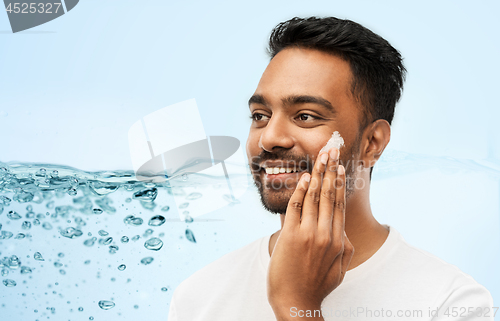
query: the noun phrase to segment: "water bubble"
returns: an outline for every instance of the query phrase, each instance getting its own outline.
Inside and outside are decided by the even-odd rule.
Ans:
[[[170,207],[169,206],[165,206],[161,208],[161,211],[165,211],[163,212],[169,211]]]
[[[181,209],[187,208],[189,206],[189,202],[185,202],[185,203],[180,204],[178,208]]]
[[[31,228],[32,225],[31,222],[27,221],[24,221],[22,224],[22,229],[23,229],[27,230]]]
[[[107,231],[103,230],[99,230],[98,233],[99,235],[104,237],[105,236],[109,235],[109,233]]]
[[[153,211],[154,211],[155,207],[157,206],[155,202],[142,201],[141,199],[140,203],[142,207],[148,210]]]
[[[90,239],[85,240],[83,244],[88,247],[90,247],[94,245],[96,240],[98,239],[95,237],[93,237]]]
[[[33,225],[37,226],[41,224],[40,223],[39,219],[35,219],[33,222]]]
[[[7,276],[9,274],[9,270],[5,268],[1,270],[1,276]]]
[[[103,210],[98,208],[94,208],[93,210],[93,214],[99,215],[103,213]]]
[[[157,196],[158,192],[157,188],[150,188],[152,189],[147,189],[139,191],[133,194],[133,199],[143,200],[144,201],[151,202],[155,200]]]
[[[138,309],[140,307],[138,305],[134,305],[134,309]]]
[[[139,226],[142,225],[143,221],[143,219],[138,217],[134,217],[133,215],[129,215],[124,218],[124,223],[135,226]]]
[[[23,239],[27,236],[26,235],[22,233],[18,233],[15,238],[16,239]]]
[[[91,202],[89,198],[85,196],[80,196],[82,197],[73,198],[73,203],[76,204],[84,205],[85,206],[89,204],[90,203],[91,205]]]
[[[90,315],[89,320],[93,321],[91,320],[94,320],[94,318],[95,317],[91,316]]]
[[[126,198],[125,201],[127,203],[129,203],[133,200],[130,198]]]
[[[115,303],[114,302],[105,300],[100,300],[98,304],[100,308],[104,310],[108,310],[114,307],[115,305]]]
[[[157,251],[161,249],[163,245],[163,243],[159,238],[153,237],[145,242],[144,245],[146,249],[151,250]]]
[[[112,207],[110,204],[114,202],[107,196],[101,199],[98,199],[94,202],[98,205],[105,211],[109,213],[107,214],[112,214],[116,212],[116,208]]]
[[[37,219],[41,220],[45,218],[45,215],[41,213],[40,213],[36,215]],[[32,218],[34,217],[34,213],[33,212],[31,213],[27,213],[26,217],[28,218]]]
[[[196,243],[196,241],[193,233],[190,229],[186,229],[185,234],[187,239],[192,242],[195,243]]]
[[[111,245],[110,247],[109,245],[109,253],[111,254],[115,254],[119,249],[119,247],[115,245]]]
[[[112,244],[110,243],[114,240],[113,239],[112,237],[107,237],[109,238],[104,238],[99,240],[99,244],[106,245]]]
[[[57,267],[62,267],[63,265],[63,264],[57,261],[55,263],[54,261],[54,266]]]
[[[60,234],[65,237],[73,239],[73,238],[81,236],[84,233],[80,230],[76,229],[72,227],[69,227],[63,230],[60,230]]]
[[[22,274],[28,274],[32,272],[31,268],[30,268],[26,266],[22,266],[20,272]]]
[[[10,279],[5,279],[4,281],[3,279],[3,284],[7,287],[13,287],[17,285],[17,284],[14,280]]]
[[[62,269],[59,270],[59,271],[61,275],[65,275],[66,273],[66,271]]]
[[[17,220],[22,218],[17,212],[13,211],[9,211],[7,215],[8,218],[12,220]]]
[[[13,255],[9,258],[9,259],[7,263],[9,268],[12,269],[16,269],[20,267],[21,263],[21,262],[17,256]]]
[[[94,181],[88,182],[87,180],[87,185],[92,193],[96,195],[101,196],[111,193],[117,190],[119,186],[111,183],[106,182]],[[94,177],[97,178],[97,176]]]
[[[162,286],[161,291],[166,292],[168,291],[167,287],[163,287]]]
[[[149,221],[148,225],[153,226],[160,226],[164,224],[166,220],[164,216],[160,215],[155,215],[157,216],[153,216]]]
[[[52,225],[50,223],[46,222],[45,221],[42,225],[43,228],[47,230],[51,230],[52,229]]]
[[[8,197],[2,195],[1,197],[0,195],[0,201],[2,201],[5,206],[9,206],[11,202],[11,199]]]
[[[75,188],[71,187],[72,188],[69,188],[67,192],[69,194],[67,195],[73,196],[77,195],[77,190]]]
[[[38,261],[44,261],[44,258],[43,258],[41,253],[39,252],[35,252],[34,255],[34,259]]]
[[[0,240],[6,239],[10,239],[13,235],[13,233],[8,231],[1,231],[0,236]]]
[[[80,310],[80,312],[84,310],[84,308],[83,307],[79,307],[78,310],[79,312]]]
[[[134,235],[136,236],[132,237],[132,241],[136,241],[140,239],[140,236],[138,235]]]
[[[126,265],[124,264],[122,264],[118,266],[118,270],[123,271],[126,269]]]
[[[74,220],[77,225],[81,226],[85,226],[86,224],[86,222],[80,217],[75,217]]]
[[[83,263],[86,265],[90,264],[92,262],[89,260],[87,260]]]
[[[187,174],[182,174],[182,180],[186,181],[188,178]]]
[[[188,200],[194,200],[198,199],[202,197],[202,194],[197,192],[192,192],[194,193],[190,193],[188,196],[187,195],[185,199]]]
[[[148,265],[153,262],[154,258],[152,257],[146,257],[142,259],[141,262],[142,264],[147,265]]]
[[[74,211],[75,209],[71,206],[58,206],[56,207],[55,208],[55,214],[56,218],[58,216],[66,218],[69,215],[70,211]]]
[[[144,232],[143,236],[146,237],[152,234],[153,234],[153,230],[152,229],[148,229]]]
[[[31,205],[27,205],[26,208],[27,211],[29,212],[33,211],[33,206]]]
[[[50,209],[54,208],[54,201],[51,201],[46,204],[46,208]]]
[[[64,253],[60,252],[62,253],[58,253],[58,257],[63,258],[65,256]]]
[[[33,199],[34,195],[33,193],[26,191],[21,190],[22,191],[17,192],[13,197],[13,200],[18,202],[21,203],[29,202]]]
[[[185,218],[185,222],[188,223],[192,223],[194,221],[192,217],[188,215],[186,215]]]

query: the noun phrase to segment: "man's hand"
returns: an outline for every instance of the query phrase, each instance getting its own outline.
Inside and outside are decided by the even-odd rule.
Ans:
[[[329,155],[325,152],[317,157],[311,177],[308,173],[302,175],[292,196],[289,201],[283,227],[277,240],[271,258],[267,278],[267,293],[269,302],[278,320],[286,320],[291,319],[291,308],[298,310],[320,310],[321,304],[325,297],[341,284],[354,252],[354,248],[345,234],[345,168],[337,163],[339,153],[336,148],[332,148],[326,164],[321,161],[321,155]],[[307,318],[307,320],[323,320],[323,318]],[[292,319],[297,320],[297,316]]]

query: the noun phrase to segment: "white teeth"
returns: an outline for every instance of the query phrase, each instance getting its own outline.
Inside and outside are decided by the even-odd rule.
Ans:
[[[283,168],[275,167],[273,168],[265,168],[266,173],[269,174],[290,173],[299,171],[294,168]]]

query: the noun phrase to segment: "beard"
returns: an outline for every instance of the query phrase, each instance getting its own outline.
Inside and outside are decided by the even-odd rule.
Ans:
[[[296,187],[296,183],[292,184],[286,184],[277,188],[272,184],[264,183],[262,177],[262,171],[256,174],[252,170],[254,183],[257,188],[260,196],[261,203],[265,210],[266,210],[273,214],[286,214],[288,203]],[[353,145],[346,152],[342,153],[339,159],[339,164],[345,166],[346,184],[346,201],[351,197],[354,192],[355,184],[357,177],[355,165],[358,158],[360,144],[361,142],[361,133],[360,132]],[[308,162],[307,171],[311,174],[313,166],[312,162]],[[346,157],[341,157],[343,153]]]

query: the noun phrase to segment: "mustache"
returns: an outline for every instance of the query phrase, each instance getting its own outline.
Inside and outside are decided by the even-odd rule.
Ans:
[[[282,161],[295,166],[298,168],[303,168],[307,170],[312,169],[315,160],[312,159],[309,155],[301,156],[286,154],[277,154],[269,153],[265,152],[258,156],[251,157],[249,164],[252,171],[257,172],[263,169],[262,164],[267,161]]]

